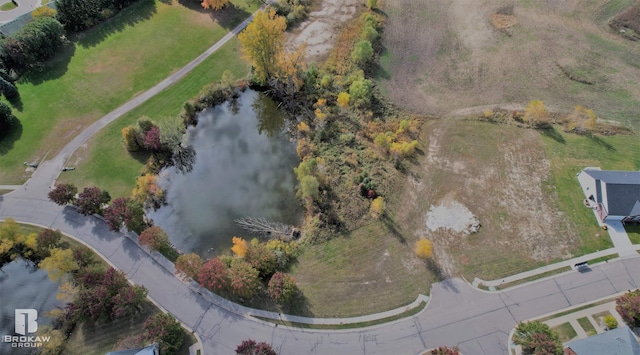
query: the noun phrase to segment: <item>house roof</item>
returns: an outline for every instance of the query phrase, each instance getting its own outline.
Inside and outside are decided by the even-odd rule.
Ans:
[[[621,327],[604,332],[587,338],[574,341],[568,343],[567,347],[574,351],[578,355],[640,355],[640,345],[629,328],[630,327]]]
[[[617,216],[628,216],[637,215],[640,210],[640,171],[613,171],[591,170],[585,170],[586,173],[597,181],[601,181],[605,184],[607,200],[607,214]],[[602,193],[599,184],[596,185],[598,202],[601,202]]]

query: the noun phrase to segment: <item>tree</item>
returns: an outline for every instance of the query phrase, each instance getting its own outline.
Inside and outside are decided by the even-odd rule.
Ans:
[[[370,212],[371,216],[375,219],[377,219],[381,218],[384,214],[386,205],[383,197],[379,196],[372,201],[370,207]]]
[[[229,2],[229,0],[203,0],[201,4],[202,8],[208,9],[210,8],[214,10],[219,10],[225,7]]]
[[[372,10],[376,8],[377,6],[377,0],[367,0],[367,8],[370,10]]]
[[[355,45],[353,50],[351,54],[351,58],[357,65],[361,67],[371,60],[373,57],[373,48],[371,42],[367,40],[362,40]]]
[[[144,211],[141,204],[137,201],[125,197],[121,197],[114,200],[104,211],[104,217],[111,231],[119,231],[123,225],[128,229],[140,234],[147,224],[144,220]]]
[[[79,270],[79,266],[73,258],[73,250],[67,249],[54,248],[50,250],[50,256],[47,257],[40,262],[39,267],[47,271],[50,279],[54,281],[60,280],[65,274]]]
[[[273,274],[268,284],[268,292],[270,297],[275,301],[282,304],[286,304],[292,300],[294,296],[298,293],[298,289],[294,278],[288,274],[277,272]]]
[[[29,23],[12,35],[0,41],[0,57],[6,68],[13,69],[19,71],[39,66],[45,61],[51,58],[64,43],[64,37],[65,33],[62,24],[55,19],[50,17],[42,17]]]
[[[285,18],[277,15],[273,8],[266,11],[264,10],[257,12],[253,20],[242,33],[238,36],[241,43],[243,56],[247,61],[251,63],[254,69],[254,77],[257,82],[264,83],[276,73],[277,69],[277,56],[283,48],[284,38],[284,32],[286,28],[286,22]]]
[[[12,113],[11,109],[5,102],[0,102],[0,137],[4,136],[5,134],[9,132],[14,121],[16,117]]]
[[[175,263],[175,267],[178,274],[182,276],[184,279],[189,278],[196,280],[201,269],[203,265],[203,262],[200,256],[194,253],[190,253],[188,254],[181,254],[178,258]]]
[[[430,240],[426,239],[422,238],[424,239],[420,239],[415,243],[414,250],[417,256],[424,259],[431,257],[433,251],[432,248],[432,243]]]
[[[539,127],[544,127],[550,125],[549,112],[545,107],[543,101],[539,100],[531,100],[525,109],[523,118],[524,122],[526,122],[534,126]]]
[[[201,286],[205,287],[213,291],[221,290],[227,287],[229,283],[228,270],[227,265],[218,258],[214,258],[203,264],[198,273],[197,279]]]
[[[139,237],[139,241],[140,245],[148,246],[152,250],[159,251],[163,248],[169,245],[169,240],[168,236],[163,229],[157,226],[151,226],[140,233]]]
[[[33,10],[31,14],[33,19],[38,19],[44,17],[56,18],[57,11],[47,6],[41,6]]]
[[[50,250],[58,247],[62,236],[62,233],[58,230],[44,229],[38,233],[36,237],[38,254],[44,257],[48,257],[50,254]]]
[[[153,126],[153,127],[144,133],[143,143],[143,147],[148,150],[153,152],[157,152],[163,149],[160,137],[160,130],[157,126]]]
[[[303,199],[309,199],[314,200],[319,197],[319,182],[315,176],[308,175],[303,177],[300,181],[300,194]]]
[[[449,348],[445,346],[442,346],[435,349],[432,349],[429,353],[429,354],[434,355],[460,355],[459,351],[457,347],[451,348]]]
[[[277,355],[277,352],[268,344],[264,342],[256,343],[256,340],[249,339],[244,341],[238,345],[235,351],[237,355]]]
[[[525,322],[527,323],[520,322],[516,328],[513,337],[514,343],[522,346],[524,355],[563,355],[563,347],[561,342],[557,333],[552,330],[548,325],[539,321]]]
[[[355,105],[361,106],[368,105],[370,101],[373,89],[371,81],[367,79],[358,79],[353,81],[349,88],[350,99]]]
[[[68,204],[73,203],[78,190],[76,186],[66,183],[57,184],[53,190],[49,191],[48,196],[51,201],[57,204],[62,206]]]
[[[305,76],[307,71],[307,67],[305,59],[306,52],[306,43],[302,43],[295,51],[291,52],[280,51],[277,55],[277,68],[276,79],[274,84],[275,88],[285,95],[290,96],[290,97],[296,94],[302,87],[305,83]]]
[[[247,241],[242,238],[233,236],[232,240],[233,246],[231,249],[233,253],[237,256],[241,258],[244,257],[247,251]]]
[[[260,243],[258,239],[254,238],[251,241],[246,251],[245,258],[246,261],[259,271],[261,277],[265,277],[274,273],[278,265],[276,256],[272,250],[266,247],[265,243]]]
[[[250,299],[255,293],[260,283],[259,278],[259,272],[253,267],[242,259],[234,259],[231,264],[229,270],[230,288],[232,293],[242,298]]]
[[[377,31],[373,26],[368,24],[363,27],[360,38],[365,41],[373,42],[377,39],[379,35]]]
[[[137,139],[138,133],[135,127],[130,125],[126,127],[121,130],[122,137],[125,147],[129,151],[137,151],[140,149],[140,145]]]
[[[343,109],[348,107],[350,97],[348,93],[344,92],[340,92],[338,95],[337,99],[337,103],[339,107]]]
[[[597,118],[595,112],[591,109],[586,109],[580,105],[576,105],[572,113],[567,117],[570,122],[570,125],[572,125],[577,129],[590,132],[595,128],[596,120]]]
[[[620,314],[622,318],[629,326],[634,327],[640,327],[640,289],[636,289],[638,290],[631,291],[616,299],[616,311]]]
[[[103,205],[108,203],[110,200],[110,196],[108,192],[102,190],[97,187],[87,187],[79,194],[75,204],[78,208],[78,212],[84,215],[99,214],[102,212]]]
[[[146,174],[136,178],[136,185],[132,192],[133,199],[137,200],[139,202],[144,205],[150,205],[154,207],[159,207],[162,203],[164,199],[164,195],[162,190],[157,184],[157,175]]]
[[[9,99],[11,99],[15,97],[19,94],[17,89],[15,85],[7,80],[0,76],[0,91]]]
[[[145,321],[143,328],[143,332],[142,339],[148,343],[158,342],[160,346],[160,353],[168,355],[176,354],[183,344],[184,330],[178,321],[173,317],[164,313],[159,313],[152,316]]]

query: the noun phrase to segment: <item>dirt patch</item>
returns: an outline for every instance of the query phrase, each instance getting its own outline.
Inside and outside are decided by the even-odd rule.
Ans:
[[[578,104],[594,109],[600,117],[628,123],[640,129],[640,90],[632,78],[640,77],[640,47],[615,35],[604,22],[596,19],[606,5],[602,3],[586,3],[575,0],[519,2],[500,0],[479,1],[475,0],[430,0],[419,2],[408,0],[386,0],[384,10],[388,17],[383,34],[384,49],[378,81],[384,93],[400,106],[420,113],[444,115],[451,111],[467,107],[501,103],[527,104],[531,99],[542,99],[547,106],[570,112]],[[586,83],[577,82],[570,78],[579,78]]]
[[[640,0],[639,0],[622,12],[614,17],[609,23],[610,27],[625,37],[632,40],[640,40]]]
[[[490,279],[530,269],[553,260],[566,258],[580,246],[580,239],[557,206],[558,198],[554,189],[550,187],[551,169],[540,135],[537,131],[478,122],[451,119],[434,122],[427,129],[425,138],[429,143],[424,157],[409,175],[405,190],[394,203],[403,203],[403,210],[396,215],[397,223],[408,228],[410,234],[416,237],[426,237],[434,241],[434,255],[446,274],[462,274],[469,279],[476,277]],[[476,215],[482,226],[478,232],[469,234],[465,229]],[[442,219],[436,223],[431,215],[440,208],[441,216],[449,215],[450,220]],[[449,228],[432,228],[445,225]]]
[[[308,62],[313,62],[320,63],[329,55],[340,31],[343,23],[355,17],[361,2],[357,0],[316,0],[320,3],[320,10],[311,12],[308,19],[296,26],[294,30],[287,35],[287,41],[286,46],[288,50],[293,50],[303,43],[307,42],[307,58]]]
[[[448,229],[456,233],[463,234],[468,234],[472,232],[477,232],[479,225],[479,221],[467,207],[460,203],[449,198],[444,198],[446,199],[439,204],[430,206],[429,210],[426,217],[426,227],[430,232],[434,232],[440,229]]]

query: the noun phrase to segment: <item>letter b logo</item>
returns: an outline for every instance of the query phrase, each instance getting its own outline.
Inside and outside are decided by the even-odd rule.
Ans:
[[[15,333],[22,335],[26,335],[28,333],[34,333],[38,330],[38,325],[36,321],[38,316],[37,310],[33,309],[15,309]]]

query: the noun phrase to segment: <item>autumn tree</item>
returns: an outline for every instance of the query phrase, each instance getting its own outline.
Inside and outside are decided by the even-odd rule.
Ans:
[[[198,273],[197,279],[201,286],[205,287],[213,291],[224,289],[228,286],[229,282],[228,268],[226,264],[218,258],[209,260],[203,264]]]
[[[258,344],[255,340],[249,339],[244,341],[237,346],[235,351],[237,355],[278,355],[276,351],[268,344],[264,342],[259,342]]]
[[[372,201],[370,207],[370,212],[371,216],[375,219],[379,219],[384,215],[386,206],[384,199],[381,195]]]
[[[424,259],[431,257],[431,256],[433,252],[432,242],[428,239],[423,238],[416,241],[414,248],[414,250],[417,256]]]
[[[229,2],[229,0],[203,0],[201,4],[202,8],[208,9],[210,8],[214,10],[219,10],[225,7]]]
[[[259,278],[259,271],[243,260],[241,259],[234,259],[231,264],[229,270],[230,288],[232,293],[242,298],[251,298],[257,290],[260,283]]]
[[[289,303],[298,292],[295,280],[291,275],[280,272],[275,272],[272,276],[268,284],[268,292],[270,297],[276,302],[283,304]]]
[[[539,127],[547,127],[550,123],[550,119],[548,111],[544,105],[543,101],[539,100],[531,100],[525,109],[523,117],[524,122],[526,122],[534,126]]]
[[[158,186],[157,181],[157,175],[146,174],[140,176],[136,178],[136,185],[133,190],[132,193],[133,198],[145,206],[151,206],[155,208],[160,207],[160,206],[164,200],[164,195],[162,189]]]
[[[239,257],[244,257],[247,251],[248,244],[247,243],[243,238],[233,236],[232,241],[233,245],[231,249],[234,254]]]
[[[640,327],[640,288],[626,293],[620,297],[616,299],[616,311],[620,314],[622,318],[626,323],[632,327]]]
[[[351,58],[357,65],[361,67],[370,61],[373,57],[373,48],[371,42],[367,40],[362,40],[355,45],[353,50],[351,54]]]
[[[142,340],[147,343],[152,343],[157,342],[160,347],[160,353],[163,354],[170,355],[177,354],[182,345],[184,337],[184,330],[178,321],[170,315],[163,313],[158,313],[148,318],[145,322],[143,328]]]
[[[73,250],[67,249],[54,248],[50,250],[50,256],[47,257],[40,262],[39,267],[47,271],[50,279],[54,281],[60,280],[65,274],[79,270],[79,266],[73,258]]]
[[[548,325],[539,321],[532,321],[530,322],[520,322],[516,328],[513,337],[514,344],[522,346],[523,354],[528,355],[563,355],[563,347],[561,342],[557,333],[551,329]]]
[[[48,257],[50,254],[50,250],[58,247],[62,236],[62,233],[58,230],[47,229],[43,229],[38,233],[36,237],[37,245],[37,251],[40,256],[44,257]]]
[[[337,99],[337,103],[340,108],[344,109],[348,107],[350,97],[348,93],[344,92],[340,92],[338,95]]]
[[[460,355],[460,353],[457,347],[451,348],[449,348],[445,346],[442,346],[435,349],[433,349],[427,354],[434,355]]]
[[[56,184],[55,188],[49,191],[48,196],[51,201],[57,204],[62,206],[74,202],[76,194],[78,190],[76,186],[66,183]]]
[[[582,105],[576,105],[572,113],[566,118],[571,122],[569,122],[570,130],[576,130],[576,132],[591,132],[595,127],[597,117],[595,113],[592,109],[588,109],[581,106]]]
[[[144,218],[144,211],[141,204],[137,201],[125,197],[115,199],[104,211],[104,218],[111,231],[119,231],[123,225],[128,229],[140,234],[146,225]]]
[[[148,246],[152,250],[159,251],[169,245],[169,239],[167,235],[163,229],[157,226],[151,226],[140,233],[139,237],[139,241],[140,245]]]
[[[31,14],[33,19],[36,19],[44,17],[48,17],[55,18],[57,13],[56,10],[47,6],[41,6],[33,10]]]
[[[122,137],[125,147],[128,151],[137,151],[140,149],[140,145],[138,142],[138,132],[134,126],[127,126],[122,129],[121,132]]]
[[[250,264],[259,271],[261,277],[265,277],[274,273],[278,265],[275,253],[263,243],[260,243],[258,239],[254,238],[249,244],[244,259]]]
[[[176,261],[175,266],[177,273],[184,278],[191,278],[194,280],[196,280],[201,269],[203,265],[203,261],[199,255],[194,253],[180,255]]]
[[[286,28],[286,22],[285,18],[277,15],[274,9],[258,11],[252,21],[241,34],[238,36],[242,46],[243,57],[252,64],[254,71],[254,77],[257,82],[262,83],[266,83],[269,78],[273,77],[277,70],[277,56],[282,51],[284,40],[284,32]]]
[[[25,238],[22,232],[20,227],[14,219],[8,217],[0,226],[0,258],[12,260],[19,253],[19,249],[20,245],[24,242]]]
[[[277,63],[277,69],[274,82],[273,83],[274,88],[279,91],[284,95],[291,97],[295,95],[302,87],[305,83],[305,74],[307,70],[307,67],[305,59],[306,51],[306,43],[304,43],[292,52],[280,51],[277,55],[276,59]]]
[[[102,190],[97,187],[87,187],[79,194],[77,200],[76,198],[75,204],[78,208],[78,212],[83,215],[100,214],[103,209],[103,205],[108,203],[110,200],[110,196],[108,192]]]

